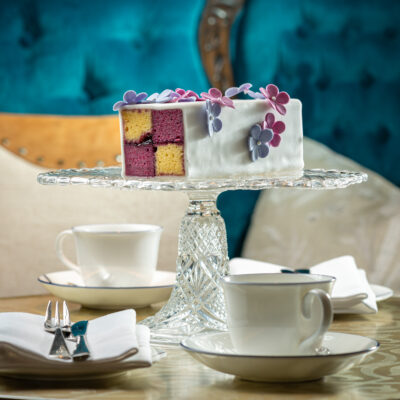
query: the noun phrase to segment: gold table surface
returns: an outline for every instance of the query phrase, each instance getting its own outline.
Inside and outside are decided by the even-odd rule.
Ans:
[[[400,399],[400,297],[394,297],[379,304],[379,313],[372,315],[336,315],[330,330],[367,336],[377,339],[381,345],[379,350],[366,358],[363,363],[342,373],[326,377],[321,380],[307,383],[277,384],[269,384],[248,382],[213,370],[197,362],[181,349],[172,347],[166,348],[167,356],[149,368],[132,370],[121,376],[103,380],[60,382],[30,381],[6,378],[0,378],[0,399],[34,398],[63,399],[203,399],[211,400],[218,399],[338,399]],[[0,312],[19,311],[43,314],[51,295],[22,297],[0,299]],[[69,303],[72,320],[91,319],[102,315],[106,312],[81,308],[78,304]],[[157,311],[158,307],[149,307],[137,311],[138,321]]]

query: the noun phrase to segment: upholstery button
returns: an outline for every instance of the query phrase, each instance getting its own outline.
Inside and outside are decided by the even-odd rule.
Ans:
[[[386,38],[391,40],[395,39],[397,35],[397,31],[396,28],[392,27],[387,27],[384,31],[383,33],[385,37]]]
[[[377,131],[377,138],[378,142],[382,144],[386,144],[389,140],[391,135],[390,130],[385,126],[383,125],[379,127]]]
[[[375,82],[375,80],[374,76],[367,71],[364,71],[361,76],[360,80],[360,84],[363,88],[367,89],[371,87]]]

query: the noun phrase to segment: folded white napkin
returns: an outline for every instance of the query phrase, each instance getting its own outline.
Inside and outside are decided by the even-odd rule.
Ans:
[[[28,375],[34,373],[31,368],[46,370],[49,375],[61,370],[66,373],[80,371],[87,373],[93,371],[101,373],[116,372],[128,369],[142,367],[148,367],[152,365],[152,352],[150,345],[150,331],[146,326],[136,325],[136,313],[133,309],[117,312],[89,321],[86,337],[88,346],[92,356],[85,361],[77,362],[70,360],[62,360],[51,358],[48,355],[54,336],[43,329],[44,317],[39,315],[15,312],[0,313],[0,371],[10,372],[13,368],[18,375],[23,365]],[[75,345],[72,341],[65,341],[71,353]],[[154,353],[158,360],[162,354]]]
[[[331,297],[334,310],[335,313],[355,313],[364,314],[377,312],[377,307],[375,295],[369,284],[364,270],[358,269],[353,256],[343,256],[332,259],[309,268],[311,273],[332,276],[336,278]],[[243,258],[235,258],[229,261],[230,274],[261,273],[279,273],[283,269],[289,269],[286,267],[277,265]]]

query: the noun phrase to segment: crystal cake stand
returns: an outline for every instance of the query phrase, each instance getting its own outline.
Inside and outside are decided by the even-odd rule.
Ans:
[[[185,337],[202,332],[213,330],[226,330],[226,319],[223,293],[219,282],[220,278],[228,273],[228,257],[225,224],[216,206],[216,201],[219,194],[226,190],[257,190],[273,188],[336,189],[367,181],[367,175],[362,173],[332,170],[304,170],[302,176],[297,178],[281,177],[270,178],[262,177],[251,177],[243,179],[190,180],[170,177],[125,179],[121,177],[121,169],[117,167],[106,168],[58,170],[38,175],[38,182],[45,185],[87,185],[106,188],[176,191],[185,191],[189,198],[189,205],[186,214],[183,218],[179,232],[176,285],[167,304],[154,316],[141,321],[151,329],[152,343],[177,344]]]

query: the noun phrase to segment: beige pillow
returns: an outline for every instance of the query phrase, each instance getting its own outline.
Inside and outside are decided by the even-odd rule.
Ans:
[[[153,191],[122,191],[114,189],[95,188],[86,186],[44,186],[37,183],[37,174],[45,170],[28,163],[0,147],[0,297],[34,294],[46,292],[36,280],[39,275],[47,272],[66,269],[56,257],[54,243],[57,233],[74,225],[98,223],[148,223],[162,225],[164,229],[161,240],[159,258],[159,269],[175,271],[175,266],[177,251],[177,238],[180,221],[185,211],[188,201],[185,193]]]
[[[306,168],[314,168],[337,169],[368,172],[369,177],[368,182],[343,189],[321,191],[288,189],[277,189],[264,191],[259,198],[245,242],[243,252],[243,257],[266,261],[295,268],[304,268],[332,258],[348,254],[354,256],[359,267],[366,270],[370,282],[391,287],[395,290],[400,290],[400,190],[380,176],[352,161],[309,139],[305,139],[304,148]]]

